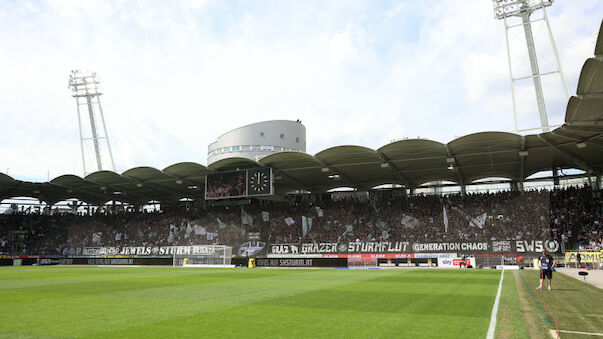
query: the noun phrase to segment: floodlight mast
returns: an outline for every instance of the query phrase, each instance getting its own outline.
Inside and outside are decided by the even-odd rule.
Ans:
[[[90,140],[93,142],[96,160],[96,166],[98,171],[103,170],[100,142],[105,140],[107,148],[112,170],[115,171],[115,166],[105,121],[100,100],[101,93],[99,87],[100,82],[96,78],[96,73],[90,71],[72,70],[69,79],[69,87],[71,88],[72,96],[76,99],[78,118],[78,122],[83,170],[84,176],[87,175],[85,155],[84,142]],[[85,138],[83,134],[82,119],[81,115],[82,113],[81,106],[86,106],[88,113],[92,138]],[[102,131],[97,124],[95,113],[97,111],[102,123]]]
[[[566,99],[569,100],[569,95],[565,78],[554,39],[552,33],[546,11],[546,7],[550,7],[554,0],[492,0],[494,10],[495,18],[504,20],[510,82],[512,94],[515,132],[520,132],[519,126],[517,120],[517,107],[515,98],[514,83],[517,81],[532,78],[534,84],[542,131],[547,133],[552,126],[549,125],[545,102],[542,88],[541,77],[547,75],[558,73],[560,77]],[[510,53],[509,36],[509,28],[523,26],[529,56],[532,76],[516,78],[513,75]],[[532,31],[531,23],[544,19],[548,31],[551,44],[557,64],[557,70],[551,72],[541,73],[539,69]],[[507,19],[513,16],[522,18],[522,24],[509,26]],[[540,9],[543,11],[543,19],[531,20],[531,14]]]

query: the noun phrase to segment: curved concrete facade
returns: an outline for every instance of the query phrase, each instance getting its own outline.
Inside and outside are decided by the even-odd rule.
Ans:
[[[218,137],[216,141],[212,143],[208,146],[208,165],[222,159],[234,157],[241,157],[250,159],[256,161],[268,155],[279,152],[284,151],[306,152],[306,127],[300,122],[285,120],[272,120],[252,124],[240,127],[230,131]]]

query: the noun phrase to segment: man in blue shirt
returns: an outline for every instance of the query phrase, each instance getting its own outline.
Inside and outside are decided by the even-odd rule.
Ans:
[[[543,281],[546,277],[548,280],[548,290],[551,290],[551,284],[553,268],[556,266],[556,261],[551,255],[547,253],[547,250],[543,248],[542,255],[538,258],[540,270],[540,285],[535,289],[541,290],[543,286]]]

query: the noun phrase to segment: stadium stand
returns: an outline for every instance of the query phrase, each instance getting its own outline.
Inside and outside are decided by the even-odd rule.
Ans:
[[[240,206],[197,208],[182,206],[151,213],[102,211],[92,214],[62,214],[18,213],[0,216],[0,254],[80,254],[78,248],[85,246],[155,246],[209,244],[234,245],[248,240],[250,234],[259,234],[262,239],[270,243],[304,243],[401,240],[410,242],[554,239],[570,248],[601,250],[603,241],[601,229],[603,218],[601,191],[584,187],[550,191],[506,192],[440,196],[413,196],[394,198],[360,198],[354,196],[336,201],[324,199],[320,202],[285,202]],[[306,235],[302,235],[301,216],[313,219],[312,227]],[[444,224],[444,208],[448,221],[448,231]],[[288,217],[294,223],[288,226]]]

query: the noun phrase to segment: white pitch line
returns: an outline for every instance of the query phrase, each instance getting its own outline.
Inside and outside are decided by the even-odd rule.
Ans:
[[[603,336],[603,333],[595,333],[587,332],[575,331],[563,330],[559,330],[560,333],[565,333],[578,334],[596,336]],[[551,335],[553,338],[557,338],[557,335],[555,330],[550,330],[551,334]]]
[[[500,279],[497,294],[494,303],[491,316],[489,327],[487,334],[486,339],[494,339],[495,332],[497,319],[498,306],[499,306],[501,292],[504,274],[504,268],[503,268]]]

